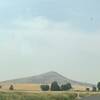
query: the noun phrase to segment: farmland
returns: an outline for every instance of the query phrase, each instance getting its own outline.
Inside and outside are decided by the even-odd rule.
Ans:
[[[14,84],[14,89],[17,90],[31,91],[40,91],[41,89],[40,88],[40,84]],[[85,91],[86,90],[86,86],[74,85],[73,88],[75,90]],[[2,89],[0,90],[4,89],[2,90],[8,90],[10,85],[12,84],[2,84]]]
[[[78,96],[79,93],[79,97],[83,98],[84,97],[95,95],[100,95],[100,93],[98,92],[89,92],[83,91],[85,92],[81,91],[72,91],[74,90],[70,91],[57,91],[59,92],[55,91],[46,91],[48,92],[44,91],[40,91],[40,85],[38,84],[14,84],[14,88],[13,92],[12,90],[9,90],[9,86],[11,85],[6,84],[1,86],[3,87],[0,89],[0,100],[76,100],[76,99]]]

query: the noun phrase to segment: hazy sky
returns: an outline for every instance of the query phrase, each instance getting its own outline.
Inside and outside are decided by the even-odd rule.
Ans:
[[[100,79],[100,0],[0,0],[0,80],[3,80],[15,78],[29,76],[38,74],[50,71],[56,71],[69,78],[85,82],[91,82],[95,83],[99,81]]]

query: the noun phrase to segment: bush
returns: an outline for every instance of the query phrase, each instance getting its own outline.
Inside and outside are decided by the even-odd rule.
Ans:
[[[48,91],[49,89],[49,85],[42,85],[40,86],[42,91]]]
[[[53,83],[52,81],[51,87],[51,91],[60,91],[60,87],[56,81],[54,81]]]
[[[86,88],[86,92],[87,90],[89,93],[90,89],[91,88]]]
[[[9,88],[9,90],[14,90],[14,86],[12,84]]]
[[[72,87],[70,83],[66,83],[68,84],[61,85],[61,90],[64,91],[70,90]]]

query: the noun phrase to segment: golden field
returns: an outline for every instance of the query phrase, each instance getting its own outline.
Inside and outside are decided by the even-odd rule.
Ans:
[[[41,89],[40,88],[40,84],[13,84],[15,90],[19,90],[28,91],[40,91]],[[86,87],[87,89],[88,87],[80,85],[74,85],[73,88],[73,90],[79,91],[77,90],[82,91],[86,91]],[[9,88],[11,84],[2,84],[2,90],[9,90]],[[90,86],[89,88],[91,89]]]
[[[30,91],[40,91],[40,85],[38,84],[13,84],[15,90],[19,90]],[[8,90],[10,86],[10,84],[3,84],[2,87],[3,90]]]
[[[92,87],[88,87],[84,85],[73,85],[73,90],[79,91],[77,90],[82,91],[86,91],[86,88],[90,88],[88,89],[92,90]]]

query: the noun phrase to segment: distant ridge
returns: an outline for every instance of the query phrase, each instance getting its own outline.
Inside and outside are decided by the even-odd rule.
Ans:
[[[5,81],[1,82],[0,83],[3,84],[29,84],[27,83],[32,84],[50,84],[54,81],[56,81],[60,84],[65,84],[69,82],[73,85],[80,85],[92,87],[94,85],[92,84],[84,83],[72,80],[67,78],[56,72],[52,71],[42,74],[34,76],[33,76],[22,78],[10,80]]]

